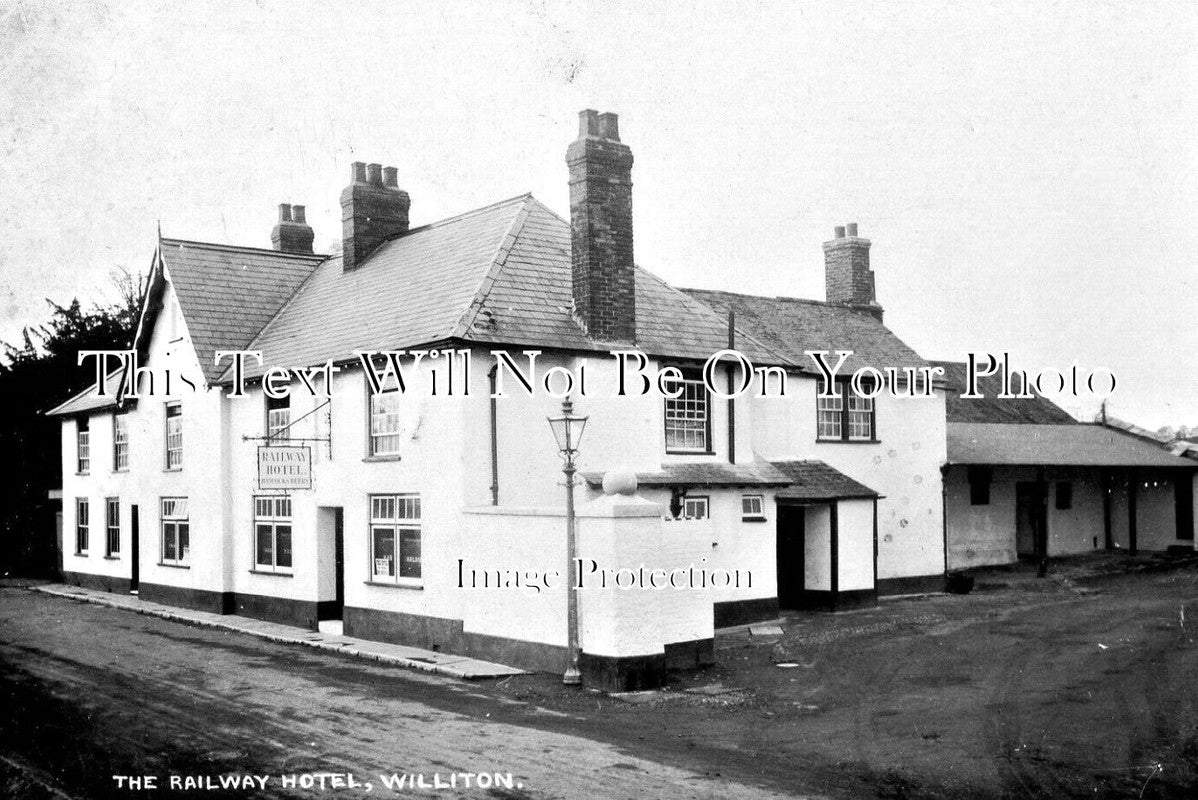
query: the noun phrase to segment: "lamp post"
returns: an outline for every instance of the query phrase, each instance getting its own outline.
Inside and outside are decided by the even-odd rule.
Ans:
[[[566,491],[566,540],[567,566],[565,584],[567,599],[567,639],[568,659],[562,682],[566,685],[581,685],[581,677],[579,666],[579,639],[577,593],[570,583],[576,557],[574,491],[575,460],[578,450],[578,445],[588,418],[574,416],[572,401],[568,397],[562,402],[562,416],[547,418],[564,463],[563,469]]]

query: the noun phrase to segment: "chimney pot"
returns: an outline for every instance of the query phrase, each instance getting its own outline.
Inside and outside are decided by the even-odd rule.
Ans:
[[[599,116],[599,134],[602,138],[614,141],[619,141],[618,118],[617,113],[604,113]]]
[[[858,224],[854,222],[847,224],[847,235],[851,237],[858,237]]]
[[[409,195],[398,187],[398,170],[394,167],[383,167],[377,163],[354,162],[352,173],[353,182],[341,192],[340,203],[342,210],[342,264],[345,271],[354,270],[388,239],[408,232],[410,200]]]
[[[839,239],[844,238],[846,230],[844,226],[836,226],[834,229],[834,238]]]
[[[587,109],[579,112],[579,137],[595,136],[599,134],[599,124],[598,120],[599,114],[596,110],[591,109]]]
[[[279,205],[279,220],[271,234],[271,239],[274,249],[281,252],[312,254],[313,250],[314,231],[305,222],[305,207],[301,205],[293,205],[284,203]]]

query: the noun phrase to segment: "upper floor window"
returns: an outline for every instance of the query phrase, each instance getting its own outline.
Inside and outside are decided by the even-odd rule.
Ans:
[[[129,447],[128,422],[127,414],[120,413],[113,415],[113,471],[123,471],[128,469],[129,463]]]
[[[666,451],[672,453],[711,453],[711,430],[710,399],[706,386],[696,373],[683,373],[683,378],[665,383],[668,391],[680,391],[677,397],[665,399],[664,413]]]
[[[817,439],[823,441],[876,441],[876,419],[874,399],[857,394],[848,382],[837,382],[834,386],[834,393],[830,396],[824,396],[824,385],[821,381],[817,398]]]
[[[421,543],[421,509],[419,495],[408,494],[404,495],[371,495],[370,500],[370,512],[372,581],[397,582],[401,579],[419,580],[422,574]]]
[[[181,565],[187,562],[190,552],[188,506],[188,499],[181,496],[161,499],[161,554],[163,564]]]
[[[255,508],[255,562],[257,569],[269,571],[290,571],[292,567],[291,498],[284,496],[260,496],[254,498]]]
[[[120,553],[120,506],[118,498],[106,498],[105,524],[106,532],[106,555],[111,557]]]
[[[89,502],[87,498],[77,498],[76,503],[76,546],[75,550],[77,555],[86,555],[89,548],[89,525],[90,521]]]
[[[382,393],[371,393],[370,398],[370,455],[390,455],[399,453],[400,443],[400,405],[401,395],[396,387],[384,389]]]
[[[166,451],[166,469],[178,469],[182,467],[182,412],[181,403],[176,401],[166,404],[166,422],[165,429]]]
[[[90,420],[86,417],[79,417],[76,422],[77,430],[77,472],[81,474],[87,474],[90,470]]]
[[[289,429],[291,422],[290,395],[280,398],[274,398],[266,395],[266,423],[268,443],[289,438]]]

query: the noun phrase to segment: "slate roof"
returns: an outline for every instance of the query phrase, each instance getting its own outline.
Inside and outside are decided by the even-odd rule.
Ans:
[[[213,383],[226,369],[228,363],[214,364],[214,352],[219,349],[245,349],[300,285],[327,256],[294,254],[246,247],[238,247],[163,238],[160,249],[165,269],[178,296],[184,320],[206,380]]]
[[[814,460],[772,462],[756,461],[743,464],[703,463],[680,463],[663,465],[661,470],[636,474],[638,485],[644,487],[662,487],[685,486],[694,488],[779,487],[776,496],[780,499],[807,501],[826,501],[840,499],[879,497],[877,493],[821,461]],[[582,475],[587,483],[595,487],[602,486],[603,473],[587,472]]]
[[[877,492],[847,476],[820,460],[797,460],[791,461],[772,462],[774,467],[787,476],[791,482],[789,486],[777,492],[777,498],[782,500],[821,501],[839,499],[868,498],[876,498],[880,496]]]
[[[528,194],[413,230],[382,245],[357,269],[345,274],[338,256],[321,264],[248,347],[264,353],[264,365],[297,367],[351,358],[353,351],[398,349],[453,339],[491,345],[543,347],[606,352],[610,345],[588,339],[572,316],[570,225]],[[727,344],[727,318],[638,267],[636,272],[637,346],[651,355],[704,360]],[[738,348],[760,363],[779,363],[783,358],[743,331],[738,336]],[[254,377],[262,371],[247,367],[247,377]]]
[[[924,367],[925,361],[869,312],[842,305],[803,299],[755,296],[722,291],[682,289],[682,291],[726,316],[730,307],[735,311],[737,328],[743,330],[807,371],[819,371],[813,361],[804,352],[808,350],[850,350],[854,352],[840,372],[847,375],[864,365],[880,369],[889,367]],[[835,365],[835,356],[829,356],[830,365]],[[742,349],[738,338],[737,349]]]
[[[703,463],[677,463],[663,465],[659,471],[636,473],[638,485],[646,487],[686,486],[699,487],[778,486],[784,486],[790,483],[790,478],[769,462],[756,461],[744,464],[733,464],[713,462]],[[587,472],[582,474],[587,483],[595,486],[602,485],[603,473]]]
[[[107,377],[105,383],[106,396],[99,396],[95,391],[95,383],[58,406],[46,412],[49,416],[64,416],[117,408],[116,397],[121,384],[124,369],[111,372]]]
[[[934,365],[943,367],[945,371],[946,418],[949,423],[1059,424],[1066,425],[1080,424],[1068,413],[1041,395],[1025,399],[1016,398],[1002,399],[997,397],[1001,390],[1001,381],[998,375],[979,377],[978,390],[984,397],[980,399],[966,399],[959,397],[965,390],[967,364],[963,362],[933,361]]]
[[[951,464],[1008,465],[1175,467],[1196,468],[1193,462],[1170,454],[1157,445],[1121,431],[1097,424],[1043,425],[988,423],[951,423],[947,425],[947,461]]]

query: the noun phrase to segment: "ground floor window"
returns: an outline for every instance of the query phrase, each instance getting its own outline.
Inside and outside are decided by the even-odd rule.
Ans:
[[[111,556],[119,554],[120,550],[120,506],[118,498],[107,498],[106,503],[106,555]]]
[[[175,497],[171,498],[162,498],[161,505],[162,562],[166,564],[182,565],[188,561],[190,552],[188,506],[187,498]]]
[[[372,580],[386,582],[397,582],[401,579],[416,580],[421,579],[421,512],[419,495],[412,494],[374,495],[370,497],[371,558]]]
[[[77,498],[76,503],[76,554],[82,555],[86,555],[88,550],[89,518],[89,502],[87,498]]]
[[[280,571],[289,572],[292,567],[292,545],[291,498],[284,496],[260,496],[254,498],[255,510],[254,526],[255,530],[255,562],[257,569],[267,571]]]
[[[704,496],[688,497],[683,499],[682,508],[682,519],[694,520],[707,519],[709,515],[709,498]]]
[[[742,495],[742,520],[760,520],[764,519],[763,501],[763,495]]]

